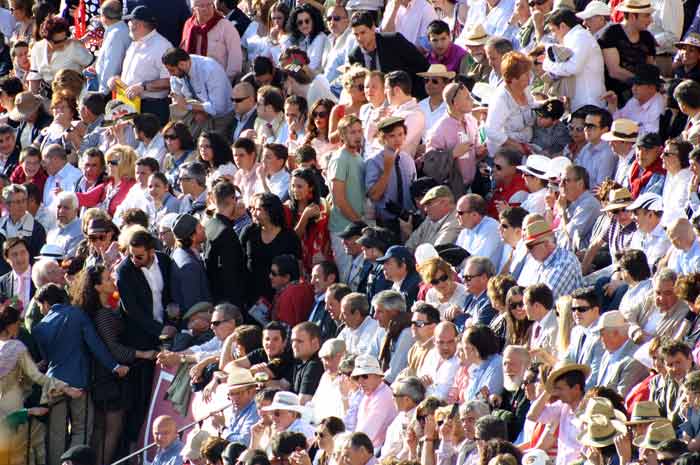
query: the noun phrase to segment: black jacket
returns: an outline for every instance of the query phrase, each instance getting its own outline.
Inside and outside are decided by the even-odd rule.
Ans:
[[[169,324],[167,314],[162,318],[165,322],[161,323],[153,318],[153,301],[150,287],[142,270],[136,267],[130,259],[124,259],[117,269],[117,285],[121,300],[121,308],[124,314],[125,323],[128,330],[124,334],[124,345],[140,350],[148,350],[157,349],[159,345],[159,337],[165,324]],[[160,252],[155,252],[164,282],[162,297],[162,304],[164,309],[172,300],[170,293],[171,270],[172,262],[168,256]]]
[[[225,18],[233,23],[238,32],[240,37],[243,37],[244,34],[251,22],[251,19],[246,16],[238,7],[233,8]]]
[[[29,253],[30,257],[36,257],[39,253],[41,248],[46,242],[46,232],[43,226],[42,226],[35,218],[31,236],[24,238],[28,245]],[[0,275],[3,275],[11,270],[10,265],[5,261],[4,257],[0,257]],[[4,234],[0,233],[0,250],[1,250],[6,240]],[[4,223],[8,217],[3,217],[0,221],[0,228],[4,228]]]
[[[243,308],[246,302],[246,276],[245,261],[240,241],[233,227],[234,221],[217,213],[206,225],[205,230],[207,240],[204,245],[203,254],[211,292],[215,302],[227,301]]]
[[[413,83],[412,95],[419,99],[426,97],[423,79],[416,75],[417,73],[426,71],[429,66],[427,59],[419,52],[415,45],[409,42],[404,36],[399,33],[376,33],[376,37],[377,51],[380,69],[385,74],[392,71],[402,70],[407,72],[412,77]],[[357,63],[365,67],[366,65],[362,51],[358,45],[349,53],[349,61],[351,65]]]

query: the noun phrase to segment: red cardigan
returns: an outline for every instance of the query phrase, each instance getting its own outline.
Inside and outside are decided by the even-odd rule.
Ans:
[[[95,207],[105,199],[107,191],[107,186],[112,186],[114,180],[110,178],[104,182],[95,186],[83,193],[76,193],[78,198],[80,207]],[[115,195],[111,199],[107,211],[110,216],[113,216],[117,208],[125,198],[131,188],[136,182],[133,178],[122,178]]]
[[[313,306],[315,298],[313,288],[309,283],[293,282],[284,288],[275,295],[273,303],[272,320],[281,321],[286,323],[291,327],[307,320]]]

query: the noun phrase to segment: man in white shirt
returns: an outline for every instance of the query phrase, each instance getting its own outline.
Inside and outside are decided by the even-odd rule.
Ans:
[[[489,85],[495,88],[502,82],[501,65],[502,57],[507,53],[513,51],[513,47],[512,42],[501,37],[490,37],[484,47],[488,63],[491,68],[488,80]]]
[[[605,93],[604,74],[604,65],[602,52],[596,40],[591,33],[578,24],[578,19],[572,10],[561,8],[552,13],[548,21],[549,29],[560,44],[572,51],[572,55],[568,60],[561,62],[555,62],[550,59],[551,54],[547,53],[543,66],[544,71],[559,77],[572,76],[576,78],[573,92],[569,95],[565,95],[571,101],[571,110],[574,111],[585,105],[601,105],[601,96]]]
[[[392,384],[392,388],[395,404],[399,413],[389,426],[386,432],[385,442],[381,450],[380,460],[389,457],[395,457],[400,460],[407,459],[409,451],[406,442],[406,433],[409,424],[415,416],[416,409],[419,403],[425,398],[426,390],[418,378],[412,376],[398,380]]]
[[[418,73],[419,76],[424,78],[425,86],[425,90],[428,96],[419,102],[419,106],[425,117],[425,132],[434,127],[438,120],[447,113],[447,106],[443,98],[443,91],[446,85],[454,79],[455,73],[446,69],[445,65],[439,64],[432,64],[426,72]]]
[[[385,93],[390,106],[389,107],[392,116],[403,117],[407,130],[403,151],[414,157],[417,148],[425,131],[426,125],[425,117],[416,99],[412,97],[412,80],[408,73],[404,71],[392,71],[385,76]]]
[[[463,248],[473,256],[482,256],[490,259],[491,263],[500,263],[503,247],[503,243],[500,238],[498,221],[486,215],[486,201],[477,194],[468,194],[461,197],[457,203],[457,214],[458,220],[463,229],[458,236],[456,244]]]
[[[56,227],[47,233],[46,243],[55,245],[61,248],[65,257],[70,257],[74,256],[77,248],[83,237],[83,233],[81,227],[81,220],[78,215],[79,209],[77,196],[72,192],[60,192],[57,197],[57,202],[56,215],[57,223]]]
[[[103,42],[95,62],[95,70],[99,83],[99,91],[104,94],[108,93],[109,89],[108,84],[109,79],[113,77],[121,74],[123,61],[127,50],[131,42],[128,26],[122,19],[122,4],[117,0],[108,0],[101,5],[99,19],[105,30]]]
[[[611,14],[611,9],[608,4],[599,0],[593,0],[587,4],[584,10],[576,14],[577,17],[583,21],[583,26],[593,35],[596,40],[600,39],[603,33],[608,27]]]
[[[637,224],[637,229],[633,234],[628,249],[644,250],[650,267],[655,267],[658,261],[665,256],[671,244],[661,223],[664,208],[661,197],[657,194],[649,192],[640,195],[633,203],[626,207],[627,210],[634,212],[634,216]]]
[[[373,343],[384,330],[379,327],[378,322],[368,315],[370,307],[366,295],[360,293],[354,292],[345,296],[341,301],[341,319],[345,324],[345,328],[339,333],[338,338],[345,342],[347,352],[358,354],[364,354],[376,357],[380,354],[372,352],[376,347]]]
[[[615,119],[622,118],[631,119],[639,124],[641,136],[648,133],[658,133],[661,114],[665,111],[666,103],[664,96],[659,92],[663,87],[664,82],[661,77],[659,68],[650,64],[642,64],[637,67],[635,75],[632,79],[632,90],[633,98],[627,101],[624,107],[619,110],[617,95],[612,91],[607,92],[604,97],[608,103],[608,108]]]
[[[429,23],[434,20],[438,19],[436,12],[431,3],[426,0],[409,0],[408,2],[396,0],[391,0],[387,6],[381,26],[382,32],[396,32],[400,33],[410,42],[420,47],[427,37],[427,31]]]
[[[149,113],[157,115],[162,125],[169,120],[169,104],[168,93],[170,85],[169,75],[161,59],[166,50],[172,47],[171,43],[156,30],[157,19],[152,9],[148,6],[140,5],[133,9],[130,15],[124,17],[128,22],[130,35],[133,41],[127,50],[124,60],[120,80],[127,86],[126,93],[128,98],[141,97],[141,113]],[[108,88],[114,89],[119,79],[116,75],[108,81]]]
[[[58,191],[69,191],[74,192],[76,184],[82,175],[81,171],[68,162],[66,150],[60,145],[56,144],[52,144],[44,148],[42,155],[44,162],[44,167],[47,172],[48,177],[44,186],[43,201],[44,205],[51,208],[55,207],[54,203],[55,197]]]
[[[289,193],[290,173],[286,168],[286,164],[288,157],[288,150],[285,145],[274,143],[268,143],[263,146],[262,156],[263,166],[261,167],[264,171],[259,178],[265,191],[274,194],[283,202],[289,198]]]
[[[459,335],[457,328],[452,322],[441,322],[436,326],[434,335],[435,341],[435,347],[429,351],[423,364],[417,374],[423,384],[427,389],[427,395],[433,396],[446,401],[449,390],[452,386],[456,373],[459,368],[460,364],[459,360],[456,354]]]

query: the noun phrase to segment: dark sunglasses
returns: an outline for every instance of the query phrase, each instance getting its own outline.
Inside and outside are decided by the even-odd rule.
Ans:
[[[533,1],[529,1],[528,4],[530,7],[537,6],[535,5],[539,6],[545,4],[547,0],[531,0]]]
[[[459,211],[458,209],[457,213],[460,217],[461,216],[465,214],[471,213],[471,211]]]
[[[573,312],[582,313],[584,313],[590,310],[592,308],[589,306],[572,306],[572,308],[571,308]]]
[[[107,164],[114,166],[118,166],[120,162],[119,160],[109,160],[108,159]]]
[[[424,327],[434,323],[432,323],[428,321],[411,321],[411,326],[414,326],[420,328]]]
[[[162,137],[167,140],[174,140],[178,139],[178,136],[174,134],[167,134]]]
[[[276,276],[274,277],[281,276],[283,275],[279,272],[272,270],[269,272],[270,277],[271,276]]]
[[[441,276],[441,277],[433,279],[429,282],[434,286],[435,286],[442,282],[445,282],[450,278],[445,274]]]
[[[522,308],[524,306],[524,302],[522,301],[518,301],[520,302],[513,302],[508,305],[508,306],[510,310],[514,310],[518,308]]]
[[[345,17],[334,15],[330,15],[326,18],[328,22],[338,22],[346,18],[343,18]]]
[[[440,84],[443,82],[443,78],[432,77],[430,78],[426,78],[426,82],[429,82],[435,84]]]
[[[312,113],[312,117],[315,118],[327,118],[329,115],[329,113],[325,111],[320,111],[316,112],[316,111]]]
[[[469,282],[473,279],[478,277],[482,275],[481,274],[477,274],[473,275],[465,274],[463,277],[463,280],[464,278],[465,282]]]
[[[224,320],[212,321],[210,323],[210,326],[215,327],[217,327],[223,323],[224,323],[231,320],[229,319]]]
[[[310,24],[312,23],[311,19],[299,19],[296,21],[296,25],[298,26],[306,24]]]
[[[107,234],[92,234],[94,235],[89,235],[88,238],[89,241],[103,241],[107,239]]]
[[[314,434],[314,436],[318,438],[322,438],[326,436],[326,432],[322,431],[315,431]]]
[[[352,376],[353,379],[356,380],[360,379],[365,380],[366,380],[370,377],[369,376],[368,374],[361,374],[363,375]]]
[[[237,97],[232,97],[231,100],[232,101],[235,103],[240,103],[243,101],[247,100],[250,97],[241,97],[235,98]]]

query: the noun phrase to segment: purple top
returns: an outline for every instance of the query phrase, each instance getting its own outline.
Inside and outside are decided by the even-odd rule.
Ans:
[[[446,54],[442,58],[438,58],[434,51],[431,51],[428,56],[428,62],[431,64],[441,64],[445,65],[448,71],[452,71],[459,74],[460,64],[466,53],[466,51],[457,45],[451,43]]]

